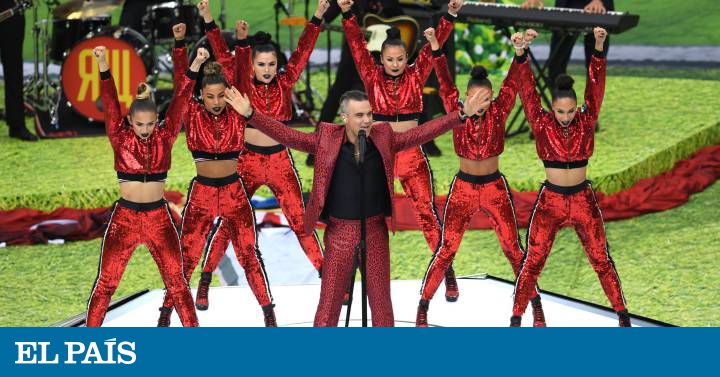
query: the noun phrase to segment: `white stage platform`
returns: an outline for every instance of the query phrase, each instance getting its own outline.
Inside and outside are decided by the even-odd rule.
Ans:
[[[490,277],[488,278],[460,278],[458,282],[461,294],[459,300],[453,303],[446,302],[444,298],[444,286],[440,287],[435,299],[430,303],[429,322],[431,326],[454,327],[508,327],[512,303],[513,284]],[[217,287],[210,290],[210,308],[205,311],[197,311],[201,327],[263,327],[262,311],[248,287]],[[618,321],[616,315],[611,310],[549,293],[544,293],[542,299],[548,326],[571,327],[616,327]],[[312,325],[318,301],[320,286],[316,284],[301,285],[286,285],[272,286],[277,322],[280,327],[306,327]],[[103,324],[107,327],[152,327],[156,325],[164,290],[154,290],[141,295],[109,311]],[[421,281],[392,281],[391,292],[397,326],[414,326]],[[358,282],[355,289],[356,294],[351,316],[351,326],[360,326],[360,287]],[[634,326],[660,326],[665,324],[644,318],[633,317]],[[532,326],[532,310],[528,310],[523,320],[523,326]],[[172,318],[172,326],[180,326],[179,318],[175,312]],[[345,306],[341,315],[341,325],[344,325]]]

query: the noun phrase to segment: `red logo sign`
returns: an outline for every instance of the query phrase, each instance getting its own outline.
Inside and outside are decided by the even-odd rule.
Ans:
[[[98,107],[100,94],[100,83],[99,70],[92,49],[99,46],[107,46],[108,61],[113,78],[114,77],[121,109],[126,115],[136,94],[137,86],[147,78],[147,72],[142,60],[130,44],[122,40],[104,36],[88,39],[80,42],[73,47],[63,64],[61,75],[64,93],[76,111],[92,120],[103,121],[105,116]]]

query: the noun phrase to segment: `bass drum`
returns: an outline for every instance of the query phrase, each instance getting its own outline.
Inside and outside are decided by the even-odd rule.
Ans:
[[[67,101],[62,101],[61,106],[67,106],[90,121],[104,121],[104,115],[100,99],[100,82],[98,69],[92,50],[98,46],[106,46],[108,50],[108,62],[116,84],[121,110],[125,115],[135,97],[137,86],[142,82],[147,82],[154,86],[157,74],[157,59],[154,50],[147,40],[135,30],[125,27],[102,30],[101,32],[88,34],[85,39],[75,45],[68,53],[62,65],[61,72],[61,86],[63,94]]]
[[[199,14],[197,7],[192,5],[180,5],[176,2],[167,2],[148,6],[146,15],[142,17],[143,33],[146,35],[155,43],[171,43],[175,40],[172,31],[172,26],[178,22],[182,22],[186,24],[186,39],[194,41],[201,37],[203,32],[202,25],[203,21]]]
[[[106,29],[111,26],[111,18],[109,17],[97,17],[81,19],[56,19],[52,20],[53,30],[49,48],[49,55],[50,59],[58,62],[62,62],[69,51],[75,44],[84,39],[90,33]]]

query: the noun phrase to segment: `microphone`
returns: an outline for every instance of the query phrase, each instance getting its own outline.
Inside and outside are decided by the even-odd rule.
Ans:
[[[364,159],[366,148],[366,134],[365,130],[360,130],[358,134],[358,146],[359,152],[358,165],[362,165],[364,163]]]

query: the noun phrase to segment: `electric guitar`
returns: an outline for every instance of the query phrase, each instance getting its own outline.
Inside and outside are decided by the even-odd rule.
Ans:
[[[32,6],[32,0],[22,0],[17,2],[15,6],[11,8],[4,11],[0,12],[0,22],[2,22]]]
[[[417,48],[419,31],[420,28],[418,24],[412,17],[406,16],[398,16],[386,19],[375,14],[366,14],[363,20],[365,27],[362,29],[366,36],[368,50],[372,52],[380,52],[382,44],[385,40],[387,36],[386,30],[392,27],[396,27],[400,30],[401,38],[407,47],[408,56],[412,56]],[[323,29],[344,33],[342,26],[324,24]]]

